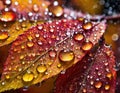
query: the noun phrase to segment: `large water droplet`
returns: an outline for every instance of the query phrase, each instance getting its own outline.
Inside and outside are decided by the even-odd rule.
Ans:
[[[85,51],[87,51],[91,49],[93,45],[92,42],[86,42],[82,45],[82,49]]]
[[[83,29],[88,30],[90,30],[92,27],[92,23],[90,22],[86,22],[88,23],[83,24]]]
[[[60,50],[59,57],[60,61],[65,62],[69,62],[73,61],[75,56],[73,52],[74,51],[66,51],[62,50],[61,52]]]
[[[95,81],[95,88],[99,89],[100,88],[102,87],[102,82],[101,81],[97,81],[96,83]]]
[[[37,71],[40,73],[44,73],[47,69],[45,66],[41,66],[41,65],[37,67]]]
[[[6,11],[2,12],[0,19],[1,21],[6,22],[10,22],[15,20],[16,18],[16,14],[12,11]]]
[[[24,82],[29,82],[33,80],[34,79],[34,75],[31,73],[25,73],[22,78]]]
[[[8,32],[0,32],[0,40],[4,40],[8,38],[9,36]]]
[[[50,12],[53,12],[51,13],[55,15],[53,16],[59,17],[63,15],[63,8],[62,7],[58,5],[59,6],[50,6],[49,8]]]
[[[82,41],[84,38],[83,34],[79,33],[75,34],[74,33],[74,38],[73,36],[74,40],[78,41]]]
[[[11,5],[12,1],[10,0],[3,0],[3,3],[6,5]]]

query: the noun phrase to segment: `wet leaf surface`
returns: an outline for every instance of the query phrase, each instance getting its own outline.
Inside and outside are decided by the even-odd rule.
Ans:
[[[100,38],[103,34],[105,30],[106,26],[104,21],[100,23],[95,22],[91,22],[89,26],[86,22],[79,20],[70,20],[62,19],[64,20],[51,21],[35,26],[30,29],[21,35],[13,42],[7,59],[4,65],[4,70],[2,74],[0,89],[0,92],[7,90],[20,88],[20,87],[32,85],[47,79],[57,74],[71,66],[81,60],[86,54],[89,50],[91,50],[94,45],[98,42]],[[83,35],[83,39],[81,39],[81,35]]]
[[[109,46],[107,46],[104,44],[102,44],[99,48],[91,52],[87,55],[80,61],[76,64],[74,65],[70,68],[66,70],[65,74],[60,74],[57,79],[56,81],[56,85],[55,92],[53,93],[102,93],[115,93],[116,79],[116,72],[114,68],[115,62],[115,58],[113,53]]]

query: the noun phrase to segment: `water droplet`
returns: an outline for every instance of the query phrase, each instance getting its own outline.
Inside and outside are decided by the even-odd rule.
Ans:
[[[39,10],[39,8],[37,4],[34,4],[33,6],[33,10],[34,12],[38,12]]]
[[[29,48],[33,47],[34,43],[30,41],[28,43],[27,41],[27,45]]]
[[[0,32],[0,40],[4,40],[8,38],[9,37],[8,32]]]
[[[24,59],[24,55],[21,55],[20,58],[20,60]]]
[[[49,52],[49,56],[52,58],[55,58],[56,56],[56,52],[52,50],[52,51]]]
[[[95,88],[99,89],[100,88],[102,87],[102,82],[98,81],[96,82],[95,83]]]
[[[34,79],[34,75],[31,73],[25,73],[22,78],[24,82],[29,82],[33,80]]]
[[[58,64],[57,67],[59,68],[63,65],[60,64]]]
[[[105,85],[105,90],[109,90],[110,89],[110,85],[106,84],[108,85]]]
[[[10,76],[9,75],[5,75],[6,80],[7,79],[10,79]]]
[[[87,93],[87,91],[84,87],[82,90],[83,93]]]
[[[79,33],[75,34],[74,33],[73,39],[74,37],[74,40],[78,41],[82,41],[84,38],[83,34]]]
[[[22,44],[21,49],[25,49],[25,46],[23,45]]]
[[[91,49],[93,45],[92,42],[86,42],[82,45],[82,49],[85,51],[87,51]]]
[[[90,22],[86,22],[88,23],[83,24],[83,29],[88,30],[90,30],[92,27],[92,23]]]
[[[45,66],[41,66],[41,65],[37,67],[37,71],[40,73],[44,73],[47,69]]]
[[[38,25],[38,30],[42,30],[43,28],[43,26],[42,25]]]
[[[1,85],[5,85],[5,84],[4,80],[2,83],[1,81]]]
[[[107,73],[106,77],[110,79],[111,81],[112,77],[112,73],[108,72],[110,73]]]
[[[81,17],[77,19],[80,21],[83,21],[85,19]]]
[[[61,50],[63,51],[60,51],[59,55],[59,59],[63,62],[69,62],[73,61],[73,60],[75,56],[73,52],[74,51],[67,51]]]
[[[12,11],[6,11],[2,12],[0,19],[1,21],[6,22],[10,22],[15,20],[16,18],[16,14]]]
[[[53,12],[51,13],[55,15],[53,16],[59,17],[63,15],[63,8],[62,7],[58,5],[59,6],[50,6],[49,8],[50,12]]]
[[[10,0],[3,0],[3,3],[6,5],[11,5],[12,1]]]

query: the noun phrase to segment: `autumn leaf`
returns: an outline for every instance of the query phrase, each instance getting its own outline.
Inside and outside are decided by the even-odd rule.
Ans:
[[[76,64],[74,65],[70,68],[66,70],[65,74],[60,74],[57,79],[56,82],[56,88],[54,93],[115,93],[116,79],[116,72],[114,68],[115,62],[115,58],[112,51],[109,46],[107,46],[104,44],[102,44],[95,52],[91,52],[87,55],[80,61]]]
[[[12,42],[21,34],[23,34],[24,31],[29,30],[27,29],[33,26],[37,25],[37,24],[29,22],[30,21],[26,21],[20,22],[17,21],[12,23],[6,23],[8,24],[4,23],[6,24],[0,23],[0,29],[2,29],[2,31],[0,31],[0,47],[11,43]],[[4,25],[8,25],[6,27],[2,26]],[[40,22],[39,22],[37,23],[42,23]]]
[[[98,42],[100,38],[103,34],[106,28],[105,21],[100,22],[102,23],[95,22],[91,22],[87,21],[87,19],[80,18],[76,20],[66,20],[66,19],[54,21],[50,21],[43,24],[38,25],[30,29],[23,34],[19,36],[18,37],[12,44],[8,57],[4,65],[4,71],[3,71],[1,79],[0,92],[7,90],[21,88],[19,87],[27,86],[38,83],[55,75],[66,69],[82,59],[91,48]]]
[[[34,24],[37,24],[41,22],[41,21],[44,22],[44,20],[48,17],[45,15],[45,11],[49,4],[49,2],[44,0],[41,0],[41,3],[39,0],[35,0],[31,2],[30,2],[27,0],[21,2],[21,0],[0,0],[0,29],[1,29],[0,32],[0,47],[6,45],[6,44],[10,44],[12,42],[21,34],[25,31],[32,26],[34,26]]]

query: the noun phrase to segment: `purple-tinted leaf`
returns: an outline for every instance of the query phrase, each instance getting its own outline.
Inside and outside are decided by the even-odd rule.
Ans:
[[[116,73],[114,69],[115,61],[115,59],[112,51],[109,47],[105,45],[101,45],[95,52],[95,53],[92,52],[87,55],[80,61],[76,64],[74,65],[70,68],[66,70],[65,74],[60,74],[57,79],[56,82],[56,88],[54,93],[115,93],[116,79]]]

